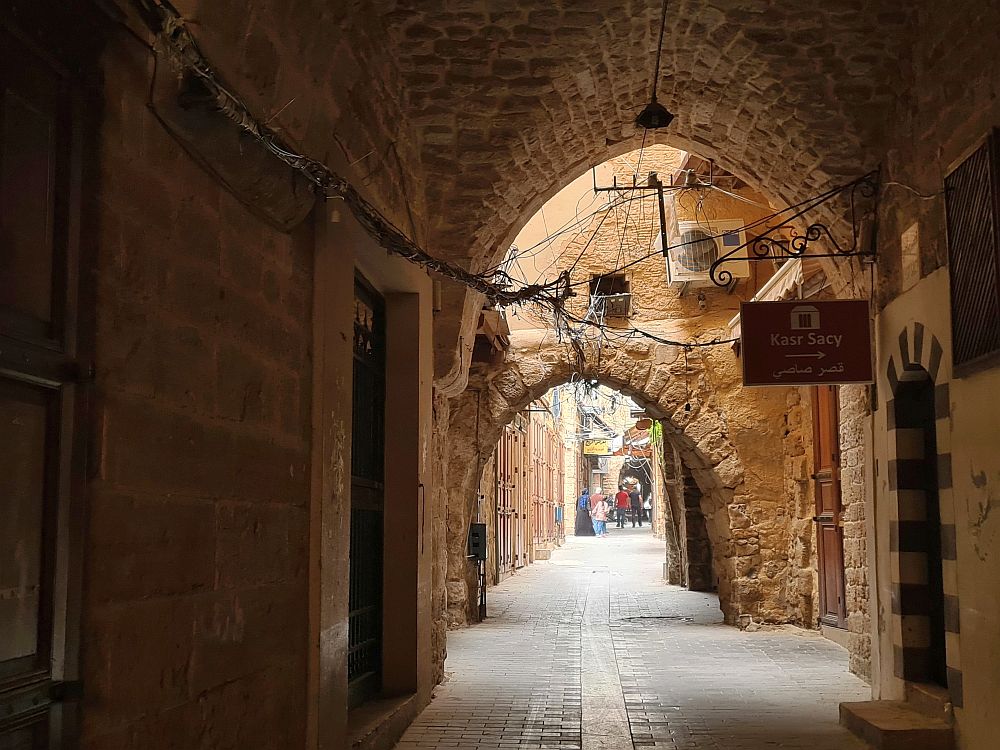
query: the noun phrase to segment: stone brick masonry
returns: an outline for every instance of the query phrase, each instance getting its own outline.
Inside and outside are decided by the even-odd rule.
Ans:
[[[149,748],[152,735],[165,746],[188,746],[197,735],[215,747],[293,747],[304,743],[310,396],[311,234],[307,227],[285,236],[262,224],[186,156],[158,124],[137,93],[149,60],[139,46],[114,46],[105,58],[106,113],[101,130],[99,190],[90,197],[99,216],[96,327],[96,407],[84,611],[84,748]]]
[[[96,261],[83,272],[96,288],[96,378],[85,560],[82,745],[86,750],[170,747],[301,747],[304,743],[307,642],[307,526],[313,237],[307,226],[281,234],[258,220],[172,142],[146,106],[153,63],[131,5],[121,0],[122,22],[139,33],[139,41],[112,21],[89,107],[98,132],[84,184]],[[313,0],[278,3],[183,0],[175,3],[228,84],[291,143],[338,166],[395,221],[437,255],[481,269],[502,257],[523,221],[563,184],[591,165],[636,149],[643,138],[631,123],[647,96],[659,4],[630,0],[578,8],[526,0],[341,3]],[[995,54],[996,5],[973,0],[946,3],[834,0],[821,4],[680,0],[669,18],[661,99],[678,116],[665,140],[712,158],[772,199],[793,202],[882,162],[885,177],[928,193],[940,189],[941,175],[998,120]],[[703,399],[689,419],[675,410],[689,395],[678,390],[677,351],[623,352],[631,372],[603,371],[607,380],[669,407],[679,443],[717,504],[707,518],[718,539],[728,537],[748,501],[776,503],[798,475],[797,452],[762,478],[745,470],[780,451],[754,453],[753,408],[725,399]],[[479,297],[446,283],[436,320],[435,473],[430,500],[435,552],[433,657],[439,677],[444,665],[450,512],[462,529],[467,492],[477,472],[468,431],[447,431],[471,423],[464,387]],[[842,391],[845,533],[853,667],[864,674],[868,651],[865,482],[861,432],[869,406],[864,388]],[[943,204],[896,188],[883,197],[877,291],[879,308],[902,291],[899,235],[916,221],[922,229],[918,277],[946,264]],[[790,572],[781,562],[793,550],[803,571],[806,550],[785,532],[761,533],[733,534],[744,554],[717,547],[735,576],[727,614],[768,612],[771,584]],[[509,410],[566,374],[539,377],[503,370],[485,384],[516,397],[495,400],[494,428]],[[693,390],[727,392],[732,365],[709,353],[693,365]],[[675,309],[673,335],[690,319],[703,330],[720,330],[725,316],[703,319],[690,298]],[[992,697],[984,679],[969,675],[969,714],[987,715]],[[783,393],[763,410],[775,435],[794,412]],[[865,289],[868,276],[846,262],[833,278],[836,289]],[[963,730],[970,747],[989,747],[991,726],[987,720]],[[989,623],[967,628],[966,644],[989,645]],[[672,384],[650,375],[649,359],[674,373]],[[965,580],[993,580],[984,561]],[[808,597],[796,589],[796,608],[803,613]]]
[[[871,614],[869,604],[868,555],[866,529],[866,485],[872,479],[865,474],[872,470],[867,466],[864,431],[870,416],[870,403],[867,386],[845,386],[840,388],[840,422],[842,515],[843,519],[845,584],[847,626],[850,636],[851,670],[869,680],[871,675]]]

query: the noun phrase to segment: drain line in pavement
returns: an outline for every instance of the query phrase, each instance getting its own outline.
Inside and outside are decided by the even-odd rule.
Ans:
[[[591,573],[581,631],[581,691],[582,697],[581,734],[582,750],[633,750],[632,736],[610,626],[610,571],[606,569],[598,573]]]

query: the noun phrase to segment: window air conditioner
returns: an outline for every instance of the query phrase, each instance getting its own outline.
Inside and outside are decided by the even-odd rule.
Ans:
[[[720,257],[738,248],[748,240],[743,230],[744,222],[738,219],[705,222],[689,221],[678,221],[679,237],[672,241],[666,260],[668,283],[675,284],[685,283],[700,286],[713,284],[710,274],[712,264]],[[723,264],[720,269],[729,271],[734,279],[750,277],[749,261],[745,260],[735,260]],[[746,255],[747,247],[735,254],[741,256]],[[662,239],[658,238],[659,247],[662,248]]]

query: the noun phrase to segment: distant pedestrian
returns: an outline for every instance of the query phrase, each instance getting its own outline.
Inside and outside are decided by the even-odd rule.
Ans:
[[[594,532],[597,537],[602,538],[607,536],[606,524],[609,506],[600,488],[595,487],[590,496],[590,511]]]
[[[589,489],[585,487],[577,502],[575,525],[575,530],[574,532],[576,536],[594,536],[595,532],[590,515],[590,504]]]
[[[635,528],[637,521],[639,527],[642,527],[642,498],[637,486],[632,489],[629,496],[632,518],[632,527]]]
[[[626,519],[630,506],[630,502],[629,493],[624,490],[624,485],[620,485],[619,490],[615,496],[615,515],[617,528],[624,528]]]

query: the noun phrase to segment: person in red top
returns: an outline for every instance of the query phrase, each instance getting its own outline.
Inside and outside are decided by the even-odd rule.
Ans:
[[[625,491],[624,486],[620,485],[619,490],[615,496],[615,511],[617,526],[619,528],[623,528],[630,506],[630,500],[629,493]]]

